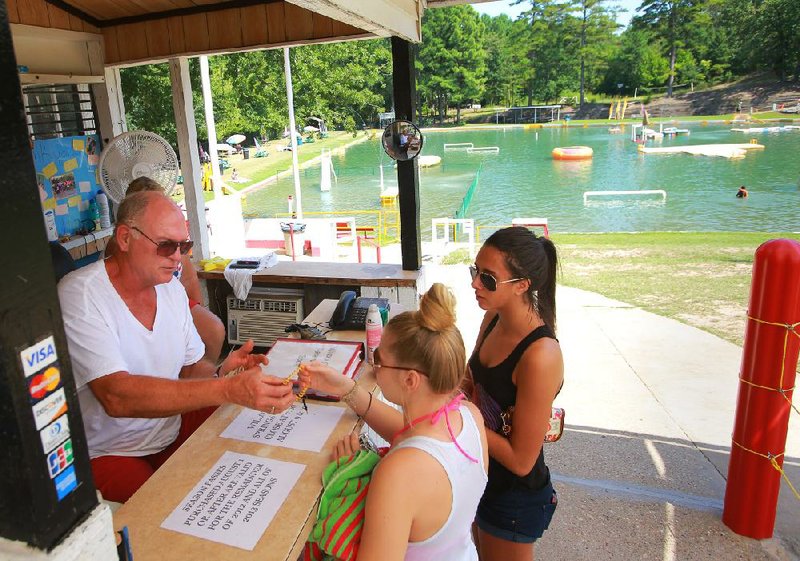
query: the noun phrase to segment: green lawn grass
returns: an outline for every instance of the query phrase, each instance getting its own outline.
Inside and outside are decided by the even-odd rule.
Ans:
[[[560,283],[601,294],[683,322],[708,331],[736,344],[742,345],[749,296],[753,258],[758,245],[770,239],[788,238],[800,241],[800,233],[659,233],[555,234],[551,237],[558,247],[561,264]]]
[[[287,145],[288,139],[269,141],[265,146],[270,155],[260,158],[254,158],[255,148],[250,148],[250,158],[245,160],[241,154],[237,154],[225,157],[232,166],[225,170],[222,177],[225,182],[230,188],[239,191],[284,171],[292,169],[292,151],[280,151],[279,147]],[[319,156],[323,149],[330,150],[340,149],[356,140],[366,133],[358,132],[354,138],[352,133],[341,131],[332,131],[327,138],[314,140],[311,144],[304,143],[298,147],[298,161],[300,165]],[[231,175],[234,168],[241,178],[247,178],[248,182],[236,183],[231,181]],[[204,192],[205,201],[212,200],[213,192]],[[367,131],[368,136],[376,133],[373,131]]]

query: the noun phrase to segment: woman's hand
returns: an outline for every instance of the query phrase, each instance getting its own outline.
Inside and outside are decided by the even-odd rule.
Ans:
[[[246,370],[258,365],[265,365],[269,363],[266,355],[262,354],[252,353],[254,346],[253,340],[248,340],[243,346],[230,353],[223,362],[220,369],[223,374],[240,368]]]
[[[349,391],[354,386],[354,381],[326,365],[316,361],[313,362],[303,363],[298,376],[301,386],[309,387],[324,393],[340,397]]]
[[[358,435],[355,433],[350,433],[349,435],[345,436],[336,444],[332,453],[331,460],[334,461],[344,457],[348,457],[360,450],[360,444]]]

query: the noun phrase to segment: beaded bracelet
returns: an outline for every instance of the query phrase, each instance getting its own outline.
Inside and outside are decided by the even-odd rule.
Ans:
[[[300,391],[296,397],[296,401],[302,401],[304,410],[308,413],[308,407],[305,400],[305,396],[308,389],[308,385],[302,385]],[[286,385],[292,383],[293,379],[298,375],[302,368],[300,365],[291,372],[292,373],[283,380],[283,384]]]

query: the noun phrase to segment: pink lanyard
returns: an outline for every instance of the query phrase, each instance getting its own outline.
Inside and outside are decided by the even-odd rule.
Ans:
[[[460,446],[455,437],[452,430],[447,413],[459,410],[461,400],[465,397],[463,393],[459,392],[451,401],[435,411],[412,420],[412,421],[393,435],[392,440],[392,446],[398,437],[416,425],[425,420],[431,419],[431,425],[435,425],[443,415],[444,416],[450,438],[460,452],[469,460],[474,463],[478,463],[478,460],[469,454]]]

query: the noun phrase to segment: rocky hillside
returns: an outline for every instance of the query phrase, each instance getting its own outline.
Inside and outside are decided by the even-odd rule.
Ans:
[[[758,112],[771,110],[773,105],[779,109],[782,105],[788,107],[800,104],[800,83],[784,83],[759,77],[741,80],[737,82],[713,87],[702,91],[677,94],[672,98],[661,97],[654,99],[644,106],[652,117],[675,117],[691,115],[716,115],[738,113]],[[608,104],[586,104],[584,108],[575,112],[574,118],[583,119],[599,119],[608,117]],[[629,101],[627,116],[641,113],[641,104],[647,98],[640,98],[635,102]]]

